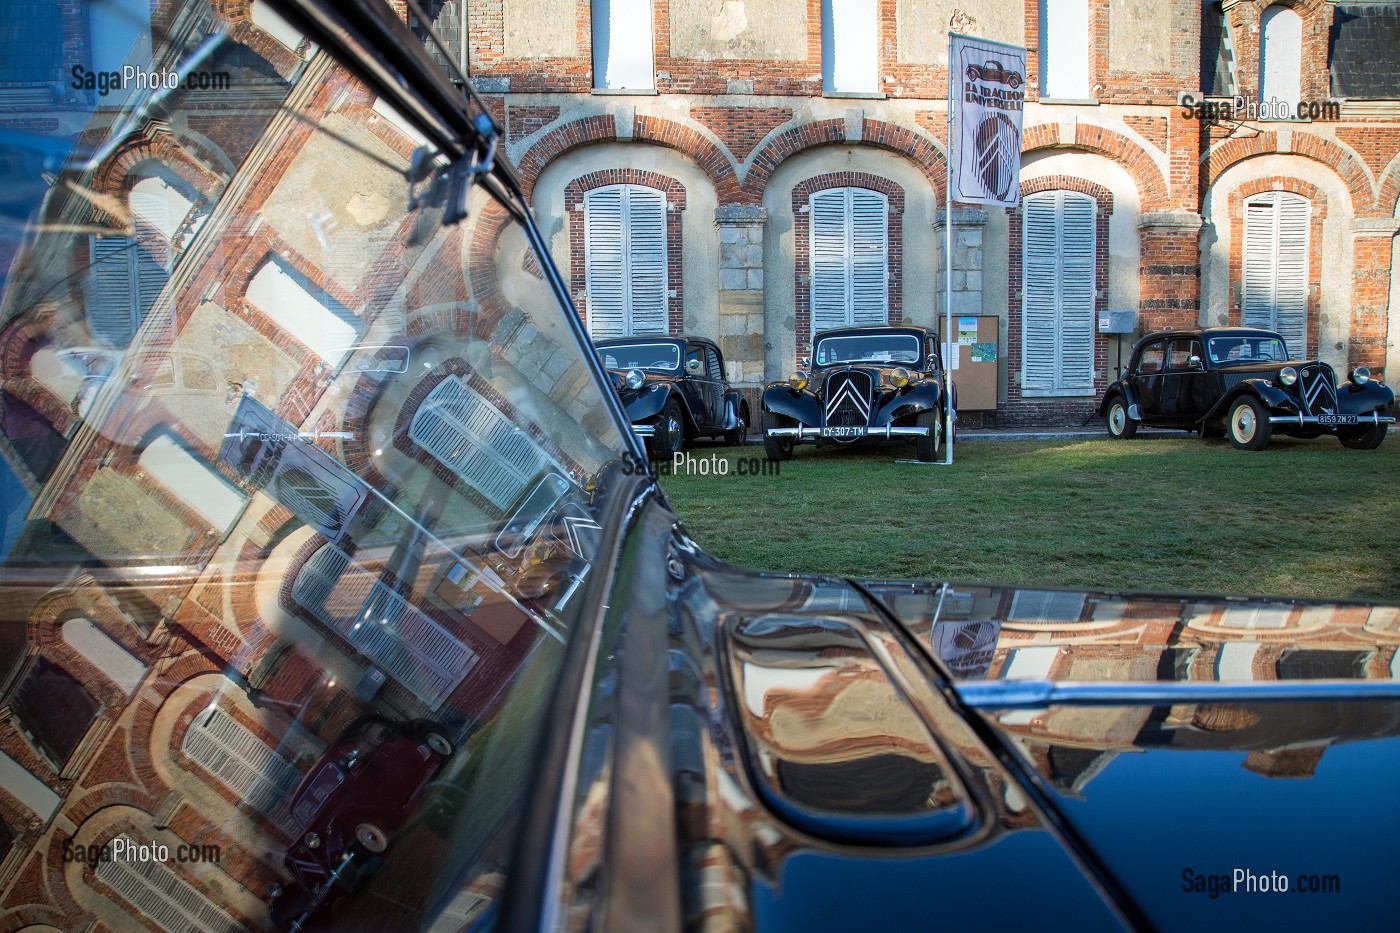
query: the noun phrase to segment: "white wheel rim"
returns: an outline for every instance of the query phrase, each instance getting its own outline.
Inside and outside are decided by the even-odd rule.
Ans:
[[[426,743],[430,749],[440,755],[446,756],[451,754],[452,748],[450,742],[442,736],[436,733],[429,733],[426,739]]]
[[[1242,406],[1236,410],[1233,421],[1233,425],[1236,437],[1243,443],[1247,443],[1253,440],[1256,432],[1256,420],[1253,410],[1247,406]]]
[[[361,824],[357,829],[356,836],[359,841],[368,851],[376,853],[383,852],[387,847],[387,838],[378,827],[368,824]]]
[[[1110,425],[1111,429],[1114,434],[1122,434],[1125,423],[1125,412],[1121,405],[1115,403],[1110,410]]]

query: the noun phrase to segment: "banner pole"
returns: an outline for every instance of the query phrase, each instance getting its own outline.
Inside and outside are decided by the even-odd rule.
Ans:
[[[945,162],[945,327],[944,356],[950,356],[957,351],[952,342],[952,277],[953,245],[951,208],[952,202],[951,189],[953,177],[953,140],[954,78],[955,64],[952,26],[950,21],[948,33],[947,78],[947,124]],[[945,425],[944,429],[945,465],[951,465],[953,461],[953,422],[951,360],[945,358],[943,362],[945,385]]]

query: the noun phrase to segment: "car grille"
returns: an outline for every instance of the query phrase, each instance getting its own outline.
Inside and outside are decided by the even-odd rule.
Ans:
[[[1334,373],[1329,365],[1322,363],[1310,363],[1300,367],[1299,384],[1302,393],[1305,413],[1311,415],[1326,413],[1336,413],[1338,405]]]
[[[826,379],[825,404],[826,425],[833,427],[868,427],[872,408],[874,380],[870,373],[859,370],[844,370],[832,374]]]

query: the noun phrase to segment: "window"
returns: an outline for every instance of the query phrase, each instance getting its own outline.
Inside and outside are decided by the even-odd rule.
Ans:
[[[1022,389],[1033,394],[1093,394],[1094,318],[1096,283],[1096,200],[1086,195],[1064,191],[1051,191],[1028,196],[1023,203],[1023,335]]]
[[[1039,0],[1039,47],[1040,95],[1045,98],[1086,99],[1090,97],[1088,40],[1089,24],[1087,0]]]
[[[1085,597],[1082,593],[1051,591],[1017,590],[1014,595],[1008,621],[1039,623],[1072,623],[1080,621],[1084,609]]]
[[[1206,96],[1231,96],[1235,95],[1234,58],[1233,48],[1227,20],[1220,2],[1205,2],[1202,11],[1201,62],[1201,89]]]
[[[718,381],[724,378],[719,357],[716,351],[712,348],[707,347],[705,349],[708,366],[708,378]]]
[[[1271,192],[1248,200],[1245,207],[1243,273],[1242,325],[1276,331],[1283,337],[1291,356],[1298,358],[1306,355],[1306,333],[1309,233],[1311,205],[1306,198],[1286,192]]]
[[[839,188],[813,193],[810,202],[811,245],[810,254],[812,328],[817,332],[831,328],[852,325],[883,325],[889,323],[888,266],[888,199],[881,193],[861,188]]]
[[[1183,339],[1172,340],[1170,347],[1168,367],[1174,370],[1186,370],[1190,368],[1190,361],[1192,357],[1201,358],[1201,346],[1198,341]]]
[[[291,794],[302,774],[287,758],[273,749],[256,734],[240,723],[226,711],[214,706],[201,713],[189,727],[182,744],[183,753],[198,764],[253,807],[290,831],[296,830],[286,807]]]
[[[593,86],[598,89],[650,89],[654,88],[652,23],[653,15],[650,0],[594,0],[591,6],[593,63]]]
[[[97,878],[113,889],[142,916],[170,933],[195,929],[221,933],[235,933],[243,927],[160,860],[111,858],[100,861],[95,871]],[[151,843],[124,835],[109,843],[108,847],[121,843],[124,852]]]
[[[1138,372],[1142,374],[1152,374],[1161,372],[1164,367],[1165,341],[1157,341],[1143,348],[1138,367]]]
[[[635,185],[619,185],[591,190],[585,196],[585,255],[588,329],[595,338],[668,333],[667,205],[662,191]]]
[[[66,621],[61,628],[63,640],[84,658],[100,670],[128,695],[132,694],[144,679],[147,667],[121,645],[86,618],[76,617]]]
[[[1295,113],[1300,96],[1302,22],[1298,14],[1287,7],[1275,5],[1265,10],[1260,19],[1260,41],[1259,94],[1261,103],[1275,100],[1284,101],[1290,114]]]
[[[273,258],[266,262],[252,278],[246,291],[246,298],[251,305],[319,356],[331,367],[337,366],[358,341],[359,321],[354,315],[327,296],[324,302],[314,295],[308,287],[316,288],[294,269]]]
[[[151,30],[151,5],[148,0],[93,0],[88,8],[89,32],[92,38],[91,61],[93,72],[120,72],[127,63],[148,69],[152,61],[150,34]],[[125,88],[120,81],[106,94],[95,98],[100,106],[109,107],[125,104],[129,95],[150,93],[146,90],[137,90],[135,81]]]
[[[875,93],[879,91],[878,68],[877,5],[869,0],[822,0],[821,11],[823,89],[827,93]]]
[[[90,265],[87,310],[88,329],[94,338],[115,347],[127,347],[154,305],[168,278],[166,271],[147,249],[132,238],[123,236],[101,237],[90,237]]]

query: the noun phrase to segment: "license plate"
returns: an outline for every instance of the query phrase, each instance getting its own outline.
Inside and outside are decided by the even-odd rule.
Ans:
[[[1358,417],[1354,415],[1323,414],[1316,417],[1319,425],[1327,426],[1354,425],[1358,423]]]
[[[823,437],[840,438],[851,438],[863,436],[866,429],[862,427],[854,426],[837,426],[833,427],[823,427],[821,433]]]

